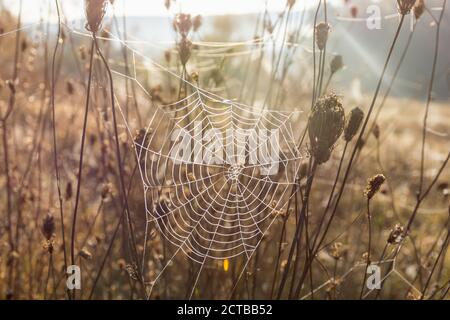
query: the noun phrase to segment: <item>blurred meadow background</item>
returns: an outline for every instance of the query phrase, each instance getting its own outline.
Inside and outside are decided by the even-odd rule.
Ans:
[[[449,6],[446,0],[109,0],[0,0],[0,299],[445,299],[449,299],[450,281],[450,163],[450,45]],[[195,120],[223,134],[229,127],[280,129],[282,156],[279,175],[262,177],[260,167],[224,165],[210,166],[191,161],[175,164],[171,156],[174,134],[179,127],[195,133]],[[69,290],[66,285],[69,265],[78,265],[81,271],[81,289]],[[379,267],[380,286],[368,287],[373,278],[364,271],[372,266]]]

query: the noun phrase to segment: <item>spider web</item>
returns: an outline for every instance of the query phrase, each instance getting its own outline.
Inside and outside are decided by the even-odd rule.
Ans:
[[[113,74],[135,82],[153,106],[145,126],[134,139],[135,153],[143,186],[147,220],[146,243],[150,224],[155,224],[163,237],[177,249],[154,280],[150,282],[150,296],[155,283],[180,251],[201,267],[197,275],[196,284],[207,261],[230,259],[243,255],[248,263],[266,233],[277,217],[284,212],[290,198],[302,157],[298,148],[293,128],[293,122],[298,121],[302,111],[287,111],[256,107],[229,100],[199,87],[132,47],[144,43],[138,40],[124,41],[108,31],[109,37],[104,39],[119,43],[132,55],[133,75],[129,76],[113,69]],[[185,97],[169,104],[156,103],[138,79],[137,57],[162,72],[180,81],[185,87],[185,92],[192,92]],[[221,43],[210,43],[202,55],[227,55],[228,46],[242,46],[270,40],[256,39],[251,41],[227,44],[225,50]],[[188,152],[180,157],[176,149],[177,143],[182,142],[190,136]],[[201,161],[214,151],[223,154],[221,163]],[[131,126],[117,98],[116,100],[128,132],[132,137]],[[252,54],[257,48],[235,53],[230,57]],[[141,269],[145,271],[146,245]],[[75,34],[88,37],[87,33],[71,30]],[[210,133],[209,140],[202,136],[203,132]],[[244,132],[244,141],[238,134]],[[259,160],[249,163],[250,158]],[[268,174],[274,167],[276,172]],[[211,145],[215,145],[216,149],[211,150]],[[273,150],[279,153],[274,157]]]

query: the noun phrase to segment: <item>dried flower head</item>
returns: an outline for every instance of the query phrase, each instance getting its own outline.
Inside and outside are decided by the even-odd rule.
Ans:
[[[346,124],[344,130],[344,138],[346,142],[350,142],[357,133],[359,130],[361,125],[364,118],[364,113],[359,107],[355,107],[357,108],[352,109],[346,119]]]
[[[81,60],[86,60],[87,56],[87,50],[85,46],[83,45],[79,47],[80,56]]]
[[[421,17],[425,10],[425,5],[424,0],[417,0],[415,4],[413,9],[415,17],[417,20]]]
[[[291,8],[295,5],[296,1],[297,0],[287,0],[287,6],[289,9],[293,9]]]
[[[178,47],[178,50],[181,62],[183,66],[185,66],[189,59],[191,55],[192,48],[192,44],[191,41],[186,38],[183,38],[179,43],[177,47]]]
[[[380,128],[378,124],[375,124],[372,130],[372,133],[377,140],[379,139],[380,135]]]
[[[334,259],[339,260],[342,256],[344,252],[343,248],[343,244],[340,242],[334,242],[331,246],[330,250],[330,254]]]
[[[401,242],[403,238],[404,232],[404,228],[400,225],[398,224],[397,223],[391,231],[387,241],[390,244],[396,244]]]
[[[54,235],[55,229],[55,224],[53,216],[49,213],[48,213],[44,219],[43,221],[42,228],[42,232],[46,240],[50,240]]]
[[[327,42],[330,29],[330,25],[328,23],[324,22],[320,22],[320,23],[316,25],[315,30],[316,43],[319,49],[319,50],[323,50]]]
[[[398,8],[399,13],[402,15],[406,15],[410,13],[416,1],[417,0],[397,0]]]
[[[83,248],[79,253],[79,256],[82,258],[86,260],[90,260],[92,259],[92,255],[87,249]]]
[[[300,180],[306,177],[308,172],[308,164],[306,162],[302,162],[300,166],[298,175],[298,179]]]
[[[65,199],[66,201],[71,199],[73,194],[73,189],[71,181],[68,181],[66,185],[65,194]]]
[[[174,20],[174,27],[176,31],[178,31],[183,38],[187,37],[188,34],[193,26],[190,14],[178,13],[180,14],[177,14]]]
[[[383,183],[384,183],[386,179],[384,175],[382,174],[377,174],[368,180],[367,185],[365,189],[364,194],[369,200],[378,192]]]
[[[75,89],[74,84],[72,80],[68,80],[66,83],[66,90],[68,94],[69,95],[73,95],[75,91]]]
[[[13,93],[16,93],[16,86],[14,82],[15,81],[9,80],[8,81],[7,79],[6,84],[11,92],[11,93],[15,94]]]
[[[342,69],[344,65],[342,56],[340,55],[335,55],[332,60],[330,64],[331,73],[333,74]]]
[[[308,129],[311,152],[318,164],[322,164],[329,160],[332,151],[336,142],[342,134],[345,123],[345,113],[339,98],[334,94],[329,94],[318,100],[313,108],[309,118]]]
[[[99,31],[101,27],[104,17],[106,13],[108,2],[107,0],[85,0],[85,13],[87,21],[85,28],[89,31],[95,33]]]
[[[200,27],[201,27],[202,23],[202,16],[200,15],[196,15],[193,20],[193,31],[196,32],[197,32]]]
[[[135,280],[139,279],[138,278],[137,266],[133,264],[127,264],[125,267],[126,272],[127,272],[131,279]]]
[[[358,15],[358,7],[355,5],[351,7],[350,11],[352,18],[356,18]]]
[[[103,200],[105,199],[112,194],[112,184],[110,183],[104,183],[102,187],[101,196],[101,197]]]

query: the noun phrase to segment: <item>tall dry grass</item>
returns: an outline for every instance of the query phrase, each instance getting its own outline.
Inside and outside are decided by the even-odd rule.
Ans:
[[[330,4],[325,0],[318,0],[312,19],[308,22],[305,6],[296,16],[293,11],[300,1],[287,1],[285,10],[275,18],[265,10],[257,16],[254,39],[268,38],[279,46],[256,40],[245,47],[252,53],[240,61],[238,73],[230,60],[233,52],[223,52],[210,73],[196,70],[197,64],[208,51],[202,47],[202,18],[180,13],[174,17],[175,46],[166,51],[162,62],[179,77],[177,81],[167,73],[150,83],[149,77],[132,78],[137,58],[124,46],[115,46],[111,38],[113,33],[122,41],[128,42],[127,18],[112,14],[113,1],[85,0],[87,37],[80,39],[66,23],[63,4],[53,0],[33,32],[22,30],[22,4],[16,14],[2,6],[0,16],[0,124],[2,136],[0,176],[0,290],[2,299],[161,299],[186,298],[229,299],[447,299],[450,288],[448,248],[450,239],[449,174],[450,146],[448,142],[449,103],[433,101],[442,29],[447,27],[445,9],[437,14],[427,6],[427,1],[397,1],[399,18],[395,33],[385,35],[391,40],[376,85],[361,105],[355,105],[348,92],[333,92],[336,78],[343,69],[345,57],[331,52]],[[139,172],[142,164],[134,158],[135,141],[145,143],[147,136],[145,126],[158,104],[186,106],[185,117],[191,122],[187,97],[198,90],[217,92],[266,109],[283,104],[296,107],[307,105],[306,116],[296,123],[297,147],[305,153],[289,197],[249,261],[243,255],[232,259],[206,261],[204,269],[181,253],[172,257],[176,250],[153,222],[148,224]],[[417,27],[425,18],[434,21],[428,31],[434,38],[434,48],[426,48],[433,57],[425,102],[390,97],[400,70],[405,67],[405,56],[414,54],[410,46]],[[303,58],[294,44],[302,43],[306,37],[312,53],[310,70],[301,75],[292,75],[296,60]],[[82,269],[82,290],[67,290],[67,266],[76,264]],[[365,286],[368,276],[365,270],[371,265],[381,266],[381,289],[371,290]],[[154,210],[163,210],[167,200],[163,187],[150,197]],[[417,19],[402,48],[399,44],[406,20],[413,13]],[[135,124],[136,136],[126,135],[123,118]],[[53,12],[58,18],[57,31],[53,31],[47,15]],[[228,84],[234,81],[241,84],[236,88]],[[408,106],[408,114],[398,118]],[[157,141],[168,139],[161,133]],[[126,77],[117,77],[118,69]]]

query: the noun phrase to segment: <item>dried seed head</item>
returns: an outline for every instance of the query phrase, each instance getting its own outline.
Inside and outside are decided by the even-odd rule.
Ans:
[[[169,10],[171,6],[171,0],[165,0],[165,6],[167,10]]]
[[[65,199],[66,201],[71,199],[73,194],[73,191],[72,184],[69,180],[66,185],[65,195]]]
[[[341,55],[335,55],[332,60],[330,64],[331,73],[333,74],[340,70],[344,66],[343,59]]]
[[[182,37],[183,38],[187,37],[187,36],[190,31],[192,27],[192,23],[191,16],[192,15],[188,14],[181,13],[176,15],[174,22],[174,26],[175,30],[179,32]]]
[[[417,20],[421,17],[425,10],[425,5],[424,0],[417,0],[415,4],[413,9],[415,17]]]
[[[330,29],[330,25],[328,23],[324,22],[320,22],[320,23],[316,25],[315,30],[316,43],[319,49],[319,50],[323,50],[327,42]]]
[[[379,139],[380,135],[380,128],[378,124],[375,124],[372,130],[372,133],[377,140]]]
[[[101,27],[104,17],[106,13],[108,2],[107,0],[85,0],[85,13],[87,21],[85,26],[88,31],[95,33],[99,31]]]
[[[125,267],[126,272],[127,272],[131,279],[136,280],[138,279],[138,274],[136,265],[128,264]]]
[[[22,39],[21,46],[21,51],[24,52],[28,49],[29,45],[28,46],[28,42],[25,38],[23,41]]]
[[[358,15],[358,7],[355,5],[351,7],[351,10],[350,8],[352,18],[356,18]]]
[[[308,164],[305,162],[303,162],[300,166],[298,175],[298,179],[300,180],[306,177],[307,176],[308,168]]]
[[[196,15],[193,20],[193,31],[196,32],[197,32],[200,27],[201,27],[202,23],[202,16],[200,15]]]
[[[72,80],[68,80],[66,83],[66,88],[67,92],[69,95],[73,95],[75,90],[74,85]]]
[[[343,107],[338,98],[335,94],[329,94],[318,100],[313,108],[309,118],[308,129],[311,153],[319,165],[328,161],[335,144],[341,135],[343,131],[345,123],[345,115]]]
[[[291,8],[295,5],[296,1],[297,0],[287,0],[287,6],[289,9],[293,9]]]
[[[86,60],[87,56],[87,50],[85,46],[83,45],[79,47],[80,56],[81,60]]]
[[[6,84],[10,90],[11,92],[11,93],[15,94],[16,92],[16,87],[14,81],[8,80],[7,79]]]
[[[87,249],[83,248],[79,253],[79,256],[82,258],[86,260],[90,260],[92,259],[92,255]]]
[[[42,232],[47,241],[48,241],[54,236],[55,228],[55,224],[53,216],[49,213],[48,213],[44,219],[43,221],[42,228]]]
[[[347,117],[344,132],[344,138],[346,142],[350,142],[357,133],[359,130],[361,125],[364,118],[364,113],[359,107],[355,107],[357,108],[352,109]]]
[[[330,249],[330,254],[334,259],[339,260],[342,256],[344,252],[343,248],[343,244],[340,242],[336,242],[334,243],[333,243]]]
[[[406,15],[410,13],[416,1],[417,0],[397,0],[398,8],[399,13],[402,15]]]
[[[397,223],[391,231],[387,241],[390,244],[396,244],[401,242],[403,238],[404,232],[404,228],[400,225],[398,224]]]
[[[102,188],[101,197],[103,200],[107,198],[108,196],[112,194],[112,187],[111,183],[104,183]]]
[[[365,189],[364,194],[369,200],[377,193],[382,185],[385,181],[386,180],[385,176],[381,174],[377,174],[368,180],[367,185]]]
[[[183,66],[185,66],[189,59],[191,55],[192,48],[192,44],[191,41],[186,38],[183,38],[178,45],[178,50],[181,62]]]
[[[170,64],[171,60],[171,52],[170,50],[166,50],[164,53],[164,57],[167,63]]]

